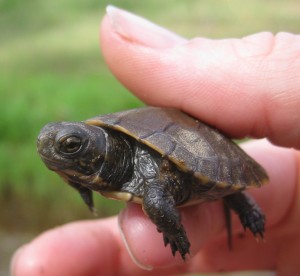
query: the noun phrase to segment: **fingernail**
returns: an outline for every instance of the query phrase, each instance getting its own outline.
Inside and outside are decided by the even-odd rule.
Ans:
[[[122,239],[131,258],[136,265],[144,270],[148,270],[149,271],[153,269],[153,267],[149,265],[147,265],[141,262],[138,257],[135,256],[131,247],[130,243],[127,238],[126,233],[126,229],[124,229],[124,226],[123,221],[126,220],[127,214],[127,207],[120,212],[120,213],[118,217],[118,224]]]
[[[129,12],[110,5],[106,9],[107,15],[110,21],[110,23],[114,31],[119,34],[122,38],[134,43],[140,44],[146,46],[156,48],[167,48],[175,46],[186,42],[186,39],[176,34],[141,17]]]

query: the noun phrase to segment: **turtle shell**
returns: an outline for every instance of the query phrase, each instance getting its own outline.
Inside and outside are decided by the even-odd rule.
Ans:
[[[141,143],[145,144],[173,162],[181,171],[192,174],[199,179],[202,184],[214,182],[219,187],[226,187],[231,186],[232,189],[241,190],[249,186],[259,187],[269,179],[264,169],[233,142],[217,130],[194,118],[176,109],[169,108],[145,107],[111,114],[101,115],[87,120],[85,123],[96,126],[114,129],[132,137]]]

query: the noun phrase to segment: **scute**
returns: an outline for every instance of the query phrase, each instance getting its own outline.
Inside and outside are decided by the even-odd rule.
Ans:
[[[116,113],[103,115],[92,118],[85,122],[91,125],[100,126],[114,129],[122,132],[147,145],[168,158],[178,166],[182,171],[192,173],[204,184],[210,182],[215,182],[218,187],[234,186],[232,188],[239,190],[251,186],[261,186],[268,178],[264,169],[229,139],[217,130],[176,109],[169,108],[145,107]]]

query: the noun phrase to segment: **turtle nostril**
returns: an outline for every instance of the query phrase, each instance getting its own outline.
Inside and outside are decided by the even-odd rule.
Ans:
[[[42,133],[40,133],[37,139],[36,143],[38,148],[39,148],[43,146],[45,142],[45,138],[46,138],[44,134]]]

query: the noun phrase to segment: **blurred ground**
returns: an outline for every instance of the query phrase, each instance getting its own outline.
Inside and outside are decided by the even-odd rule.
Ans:
[[[55,175],[46,169],[40,161],[36,153],[35,140],[40,128],[49,121],[66,120],[82,120],[98,114],[136,107],[142,104],[120,85],[106,68],[99,49],[98,34],[99,25],[108,3],[130,10],[189,38],[196,36],[204,36],[214,38],[241,37],[255,32],[266,31],[278,32],[283,31],[299,33],[300,19],[300,2],[296,0],[243,1],[235,0],[191,0],[187,1],[171,0],[161,1],[157,0],[147,1],[121,0],[109,1],[55,0],[51,1],[35,0],[28,1],[16,0],[0,0],[0,183],[0,275],[8,275],[8,261],[11,254],[18,246],[43,230],[75,219],[92,218],[77,194],[68,187]],[[116,214],[122,205],[97,196],[96,203],[100,216]]]

